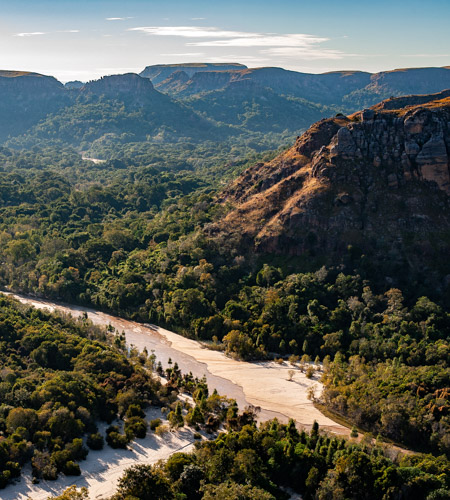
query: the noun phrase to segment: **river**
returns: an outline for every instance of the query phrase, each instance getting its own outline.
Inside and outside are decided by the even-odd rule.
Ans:
[[[318,380],[319,373],[309,380],[299,369],[295,369],[292,381],[289,372],[294,368],[287,363],[263,362],[250,363],[231,359],[221,352],[207,349],[200,343],[155,325],[146,325],[117,317],[85,307],[59,303],[41,299],[8,293],[21,302],[37,308],[45,308],[51,311],[58,311],[77,317],[85,313],[94,324],[104,326],[110,325],[120,332],[125,332],[127,344],[141,351],[146,348],[149,353],[154,352],[158,361],[167,367],[169,358],[178,363],[182,372],[192,372],[193,376],[201,377],[205,376],[210,390],[216,389],[221,394],[235,399],[241,409],[250,404],[260,408],[258,419],[262,421],[276,417],[285,422],[291,417],[301,426],[309,429],[315,420],[324,428],[334,433],[348,435],[348,429],[326,417],[316,408],[308,398],[308,394],[312,386],[317,397],[321,394],[322,386]]]
[[[349,430],[326,417],[315,408],[306,395],[312,386],[318,396],[323,388],[317,378],[309,379],[297,369],[290,381],[292,367],[285,363],[264,362],[250,363],[231,359],[221,352],[206,349],[199,343],[154,325],[145,325],[114,316],[88,308],[3,292],[29,306],[56,311],[78,317],[86,313],[88,317],[95,325],[106,326],[110,325],[120,332],[124,332],[129,346],[133,345],[141,351],[146,348],[149,353],[154,352],[157,358],[165,367],[170,357],[185,372],[191,372],[198,377],[206,377],[210,390],[217,389],[220,394],[236,399],[241,409],[250,404],[261,408],[257,420],[262,421],[275,417],[284,422],[293,417],[301,427],[309,429],[315,420],[330,432],[348,436]],[[25,467],[20,481],[0,491],[0,499],[5,500],[45,500],[51,495],[59,494],[71,484],[88,487],[90,500],[98,500],[108,498],[114,493],[117,482],[126,468],[135,463],[155,463],[160,459],[167,459],[173,452],[191,449],[193,441],[193,431],[186,427],[180,432],[159,438],[150,432],[145,439],[133,441],[127,450],[113,450],[108,447],[99,452],[91,451],[86,461],[80,463],[82,475],[78,478],[62,476],[56,481],[44,481],[33,485],[30,465]],[[147,418],[156,418],[157,408],[149,408]]]

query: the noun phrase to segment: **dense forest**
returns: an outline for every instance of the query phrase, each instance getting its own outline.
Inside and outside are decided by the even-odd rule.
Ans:
[[[299,274],[297,260],[247,253],[238,240],[211,237],[203,229],[226,214],[228,205],[215,203],[215,194],[226,179],[258,159],[254,152],[246,159],[237,161],[223,149],[213,160],[206,145],[204,150],[186,148],[182,166],[177,164],[175,150],[171,160],[136,146],[132,158],[112,159],[99,164],[84,161],[71,149],[38,149],[22,152],[4,148],[1,152],[3,174],[0,183],[0,261],[0,283],[14,290],[92,306],[144,322],[166,325],[187,336],[213,342],[230,355],[245,359],[266,359],[275,356],[304,356],[326,362],[324,404],[366,430],[420,449],[443,453],[450,452],[448,343],[450,320],[444,297],[435,296],[429,288],[386,289],[377,282],[377,276],[350,250],[342,266],[306,269]]]
[[[262,423],[258,429],[253,422],[220,434],[215,440],[198,443],[193,453],[175,453],[166,461],[153,466],[140,464],[129,468],[119,481],[118,489],[112,500],[136,499],[143,500],[163,499],[210,500],[288,500],[294,492],[301,493],[303,499],[331,500],[336,499],[380,499],[441,500],[448,499],[450,494],[450,475],[449,462],[443,457],[434,457],[430,455],[406,455],[398,459],[390,458],[388,450],[376,444],[349,442],[339,438],[322,435],[316,425],[309,434],[297,430],[292,420],[285,426],[275,420]],[[56,499],[63,500],[84,500],[88,493],[71,488]]]

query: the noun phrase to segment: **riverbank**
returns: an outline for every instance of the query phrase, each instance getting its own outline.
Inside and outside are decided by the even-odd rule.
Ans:
[[[348,428],[324,415],[313,404],[308,395],[312,392],[319,398],[323,388],[317,373],[310,379],[298,369],[286,363],[280,364],[273,362],[247,362],[231,359],[221,352],[204,348],[200,343],[155,325],[145,325],[79,306],[64,304],[8,293],[23,303],[39,308],[46,308],[52,311],[56,310],[77,317],[86,313],[88,317],[95,325],[110,325],[120,332],[125,332],[127,344],[136,346],[141,352],[145,347],[148,352],[154,351],[156,358],[166,365],[169,358],[177,362],[183,372],[191,372],[196,376],[205,376],[211,390],[215,388],[223,395],[236,399],[241,408],[248,404],[260,408],[259,421],[276,417],[285,422],[290,418],[294,419],[299,426],[309,429],[316,420],[322,428],[339,435],[348,436],[350,432]]]

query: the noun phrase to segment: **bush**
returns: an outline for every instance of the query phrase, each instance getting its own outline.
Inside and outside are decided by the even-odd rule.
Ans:
[[[140,438],[145,438],[147,431],[147,425],[146,421],[142,418],[137,416],[130,417],[125,423],[125,433],[130,440],[135,437]]]
[[[128,408],[126,413],[126,417],[128,418],[135,417],[139,417],[143,418],[145,417],[145,413],[144,412],[140,406],[136,404],[131,404]]]
[[[104,439],[101,434],[98,432],[96,433],[90,434],[87,438],[87,444],[90,449],[95,450],[99,450],[103,449],[104,445]]]
[[[169,432],[169,426],[165,425],[160,425],[156,428],[155,432],[158,436],[162,436],[168,432]]]
[[[77,463],[72,461],[68,461],[64,466],[62,472],[67,475],[73,476],[77,476],[81,475],[81,472],[80,467]]]
[[[308,366],[307,370],[306,371],[306,377],[309,379],[311,379],[313,376],[315,372],[315,370],[313,366]]]
[[[126,449],[129,441],[126,435],[113,431],[107,435],[106,440],[109,446],[115,449]]]
[[[162,424],[162,420],[159,418],[157,418],[150,421],[150,428],[153,432],[154,431]]]

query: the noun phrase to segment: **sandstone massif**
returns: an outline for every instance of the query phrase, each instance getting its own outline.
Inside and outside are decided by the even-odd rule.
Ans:
[[[438,276],[447,276],[441,286],[448,285],[450,270],[448,259],[450,252],[450,90],[435,95],[392,98],[373,107],[347,116],[341,115],[317,122],[296,141],[295,145],[270,162],[253,166],[244,172],[221,194],[220,201],[232,209],[222,221],[207,228],[209,233],[216,236],[240,238],[244,247],[260,254],[276,254],[293,256],[316,262],[343,262],[351,256],[381,269],[386,273],[393,269],[416,273],[427,279],[436,271]]]
[[[36,129],[50,131],[40,136],[67,142],[67,135],[62,134],[61,113],[66,121],[73,117],[80,122],[78,129],[84,127],[79,118],[88,117],[86,128],[95,132],[100,122],[103,132],[115,134],[132,142],[141,140],[141,136],[163,142],[175,142],[182,138],[196,141],[207,140],[223,141],[235,136],[278,134],[278,138],[263,138],[279,144],[286,137],[296,135],[321,118],[334,115],[338,112],[349,113],[374,104],[387,97],[403,95],[407,93],[431,93],[450,88],[450,67],[405,69],[372,74],[359,71],[342,71],[319,74],[311,74],[270,67],[251,68],[235,63],[192,63],[149,66],[139,75],[131,73],[107,76],[84,84],[78,81],[68,82],[65,86],[52,77],[21,71],[0,71],[0,141],[7,141],[9,137],[23,144],[22,135],[33,137],[25,142],[32,145]],[[113,116],[100,118],[94,114],[79,113],[79,105],[90,99],[105,102],[124,102],[128,110],[141,112],[142,122],[136,125],[135,120],[118,120]],[[89,134],[82,141],[91,142]],[[106,122],[112,122],[112,126],[104,128]],[[135,134],[140,129],[144,134]]]
[[[246,68],[231,64],[222,66],[206,65],[190,66],[182,65],[163,65],[147,67],[140,75],[150,79],[159,91],[184,99],[194,95],[222,91],[237,82],[248,82],[261,88],[269,88],[276,93],[301,98],[316,103],[339,106],[350,112],[365,106],[371,106],[384,99],[394,96],[413,94],[428,94],[437,92],[450,87],[450,67],[408,68],[372,73],[357,71],[336,71],[319,74],[304,73],[276,67]]]

